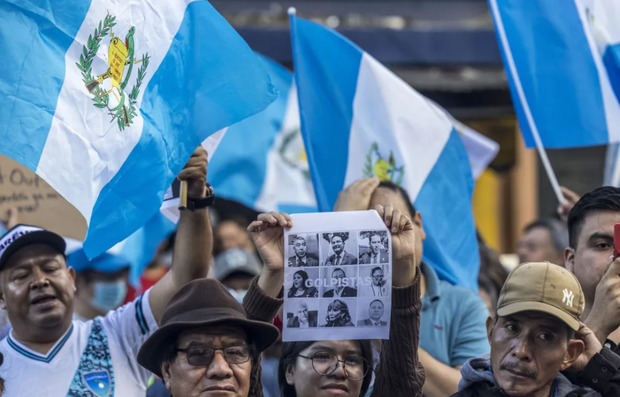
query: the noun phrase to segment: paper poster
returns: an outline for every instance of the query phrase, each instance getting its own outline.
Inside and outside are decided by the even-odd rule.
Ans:
[[[283,341],[362,339],[388,339],[391,308],[392,263],[391,236],[383,221],[375,210],[365,211],[296,214],[291,215],[294,226],[285,232],[285,257]]]

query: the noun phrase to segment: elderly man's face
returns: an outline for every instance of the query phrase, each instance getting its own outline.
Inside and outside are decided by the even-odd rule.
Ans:
[[[50,246],[43,244],[33,244],[24,247],[15,252],[9,259],[5,268],[0,274],[1,295],[0,302],[3,308],[7,310],[12,325],[16,332],[23,337],[30,337],[39,330],[68,327],[72,319],[75,288],[75,272],[66,266],[65,258]]]
[[[583,344],[580,340],[568,339],[568,327],[557,318],[542,312],[534,311],[526,311],[507,316],[499,317],[496,322],[490,318],[486,321],[489,340],[491,347],[491,365],[494,376],[499,386],[510,396],[548,396],[550,388],[557,374],[571,365],[583,350]]]
[[[212,397],[218,396],[237,397],[247,397],[249,392],[252,366],[252,359],[240,364],[227,363],[222,350],[216,350],[210,364],[206,366],[197,366],[189,365],[186,352],[178,352],[173,362],[162,362],[162,373],[166,386],[173,396]],[[222,348],[234,346],[248,346],[248,337],[242,328],[231,326],[209,326],[191,329],[181,332],[176,342],[177,349],[186,349],[190,346],[209,348]]]
[[[307,246],[304,238],[299,238],[294,241],[294,250],[297,256],[300,257],[304,257],[306,254],[307,250]]]
[[[382,238],[378,235],[375,234],[371,236],[370,241],[370,247],[373,254],[375,255],[379,253],[383,247],[381,239]]]
[[[331,240],[331,246],[334,253],[338,255],[338,254],[342,253],[342,252],[344,248],[344,243],[343,239],[339,236],[333,236]]]
[[[374,301],[370,304],[369,311],[369,317],[374,321],[378,321],[383,316],[384,310],[384,305],[379,301]]]

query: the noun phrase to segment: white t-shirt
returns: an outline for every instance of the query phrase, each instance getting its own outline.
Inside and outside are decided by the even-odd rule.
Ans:
[[[48,396],[144,396],[147,382],[151,373],[139,365],[136,359],[138,351],[143,342],[156,330],[157,324],[149,306],[149,290],[135,300],[101,317],[86,322],[75,320],[67,331],[45,356],[27,348],[12,337],[12,332],[0,342],[0,352],[3,356],[3,361],[0,367],[0,377],[4,379],[5,389],[3,397]]]

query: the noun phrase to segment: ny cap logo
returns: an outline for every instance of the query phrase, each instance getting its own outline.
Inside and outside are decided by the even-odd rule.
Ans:
[[[573,307],[573,303],[574,295],[573,291],[569,290],[566,288],[564,289],[563,290],[563,294],[562,303],[568,306]]]

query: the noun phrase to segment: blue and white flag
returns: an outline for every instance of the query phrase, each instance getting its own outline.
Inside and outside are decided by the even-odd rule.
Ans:
[[[376,176],[384,180],[390,180],[406,189],[420,212],[427,237],[424,243],[424,259],[436,269],[441,278],[476,290],[479,265],[479,257],[471,204],[473,180],[467,155],[455,126],[442,110],[417,92],[373,58],[344,37],[329,29],[291,15],[291,25],[295,73],[298,90],[302,131],[320,211],[331,210],[337,198],[338,192],[358,178]]]
[[[263,111],[230,127],[221,141],[209,164],[208,179],[219,196],[238,201],[249,207],[262,211],[309,212],[317,209],[305,151],[300,131],[298,106],[296,89],[291,72],[268,58],[263,57],[268,72],[273,83],[280,93],[279,97]]]
[[[88,256],[95,256],[136,230],[158,211],[165,191],[197,146],[211,134],[265,108],[277,96],[263,65],[239,35],[207,1],[155,0],[149,2],[60,0],[43,1],[9,0],[0,3],[0,139],[0,152],[24,164],[42,177],[80,211],[89,225],[84,248]]]
[[[525,142],[529,148],[535,146],[533,134],[537,130],[544,147],[555,148],[605,144],[620,141],[620,3],[616,0],[580,0],[558,1],[488,0],[491,10],[507,73],[513,101]]]

